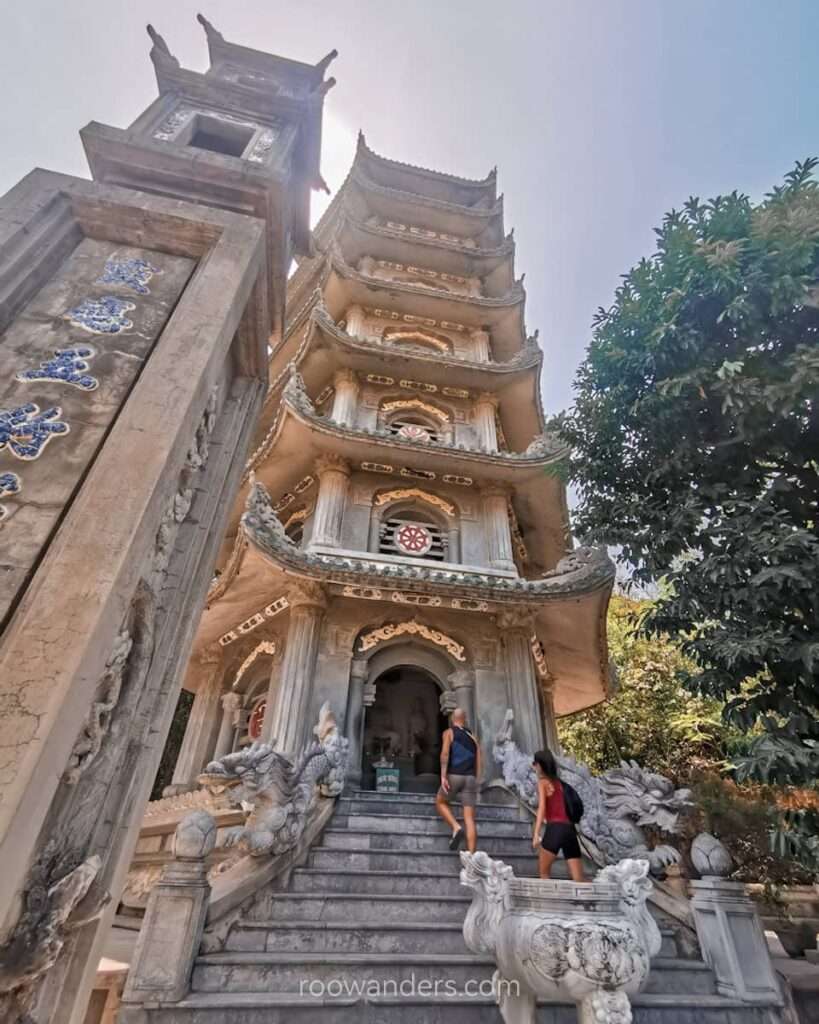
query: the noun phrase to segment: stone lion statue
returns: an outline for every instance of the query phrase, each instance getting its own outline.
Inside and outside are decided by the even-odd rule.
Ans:
[[[671,845],[659,845],[649,848],[642,827],[654,826],[669,834],[677,834],[681,828],[681,816],[692,806],[690,789],[676,789],[671,781],[662,775],[645,771],[635,762],[626,762],[598,777],[593,775],[587,766],[569,757],[556,756],[561,778],[575,788],[584,803],[584,814],[577,830],[598,848],[608,864],[615,864],[627,857],[648,860],[653,874],[659,874],[670,864],[680,862],[681,854]],[[518,792],[523,801],[533,808],[537,806],[537,780],[531,756],[521,751],[512,738],[513,712],[508,709],[502,728],[497,735],[493,747],[493,756],[501,768],[504,782]]]
[[[255,857],[281,854],[295,846],[306,824],[307,812],[317,796],[334,797],[341,793],[345,782],[348,754],[348,741],[339,734],[335,717],[326,702],[322,707],[314,732],[316,739],[294,763],[266,743],[259,742],[208,764],[198,781],[216,795],[227,791],[232,803],[252,808],[245,824],[231,832],[225,845],[238,845],[243,852]]]

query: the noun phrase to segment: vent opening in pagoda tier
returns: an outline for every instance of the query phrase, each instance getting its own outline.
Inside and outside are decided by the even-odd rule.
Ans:
[[[381,523],[379,535],[379,549],[381,553],[420,558],[445,562],[448,558],[448,536],[438,523],[423,513],[413,511],[392,514]]]

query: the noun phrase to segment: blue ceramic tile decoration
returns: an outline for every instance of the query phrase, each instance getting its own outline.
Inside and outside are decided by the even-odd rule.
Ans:
[[[0,497],[17,494],[20,492],[21,488],[20,478],[17,474],[10,472],[0,473]]]
[[[40,411],[38,406],[32,402],[10,410],[0,410],[0,451],[7,447],[11,454],[22,460],[33,460],[39,457],[46,445],[55,436],[69,433],[69,425],[59,420],[62,413],[60,407],[53,407]]]
[[[140,294],[149,294],[149,289],[147,285],[153,275],[162,273],[162,271],[145,260],[138,258],[119,259],[115,257],[111,257],[106,261],[103,273],[97,283],[120,284],[125,285]]]
[[[56,350],[52,359],[42,362],[38,368],[19,372],[15,379],[21,382],[44,381],[53,381],[69,384],[84,391],[94,391],[98,386],[98,380],[86,372],[89,368],[88,360],[94,357],[96,351],[90,347],[79,347],[67,349]]]
[[[127,311],[135,309],[135,304],[113,296],[104,296],[98,299],[85,299],[78,305],[63,315],[74,325],[81,327],[93,333],[116,334],[133,326],[133,322],[124,315]]]

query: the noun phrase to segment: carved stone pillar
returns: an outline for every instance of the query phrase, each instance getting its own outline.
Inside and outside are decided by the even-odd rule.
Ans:
[[[508,490],[502,486],[490,486],[482,489],[483,511],[490,567],[516,572],[508,510]]]
[[[500,613],[496,618],[502,634],[510,705],[514,712],[515,728],[521,750],[528,754],[541,749],[545,742],[544,731],[541,713],[539,691],[531,648],[531,637],[533,633],[532,616],[524,610],[511,610]]]
[[[307,740],[311,723],[309,719],[320,629],[326,605],[326,599],[323,589],[310,581],[302,581],[288,595],[290,606],[290,619],[275,708],[270,709],[273,717],[270,733],[272,743],[280,752],[296,754]]]
[[[470,332],[470,336],[474,344],[474,351],[473,358],[477,361],[483,361],[487,362],[491,361],[491,357],[489,343],[489,333],[480,329],[475,329]]]
[[[465,711],[469,730],[475,733],[477,726],[474,697],[475,689],[474,673],[468,669],[458,669],[447,678],[451,685],[456,707],[460,707]]]
[[[165,795],[175,794],[196,786],[198,776],[212,755],[216,733],[220,722],[220,702],[223,673],[221,649],[217,651],[206,650],[201,653],[192,665],[190,673],[198,679],[198,687],[195,694],[182,743],[174,769],[171,786],[166,787]]]
[[[498,443],[496,421],[496,411],[498,404],[497,397],[491,393],[483,392],[478,395],[474,407],[474,422],[480,448],[487,452],[498,452]]]
[[[350,474],[350,466],[345,460],[335,455],[322,455],[316,461],[316,469],[319,479],[319,487],[314,516],[310,546],[319,545],[338,547],[341,539],[341,527],[348,490]]]
[[[358,378],[352,370],[344,369],[338,371],[334,374],[333,381],[335,390],[332,412],[332,419],[340,425],[350,427],[355,424],[357,410],[359,389]]]
[[[562,749],[559,738],[554,707],[554,680],[550,675],[539,679],[543,718],[543,730],[547,747],[555,754],[562,754]]]
[[[346,714],[345,718],[346,734],[349,741],[348,776],[353,785],[359,786],[361,782],[362,768],[363,739],[365,712],[365,698],[364,691],[368,673],[368,662],[363,659],[353,659],[351,665]]]
[[[214,759],[218,759],[232,752],[237,721],[237,716],[241,706],[241,696],[232,690],[221,695],[222,713],[222,718],[214,752]]]
[[[346,332],[349,336],[362,338],[365,336],[364,327],[365,316],[364,311],[359,305],[353,305],[348,308],[346,315]]]

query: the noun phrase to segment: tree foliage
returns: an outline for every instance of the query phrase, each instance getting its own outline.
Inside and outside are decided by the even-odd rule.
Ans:
[[[693,198],[666,216],[657,234],[657,252],[626,274],[611,308],[597,312],[592,343],[576,380],[576,406],[558,424],[573,449],[571,473],[580,497],[576,520],[581,537],[618,546],[636,581],[663,580],[661,594],[640,625],[646,636],[677,636],[687,660],[677,673],[691,691],[724,702],[723,719],[755,737],[737,766],[738,777],[780,782],[814,781],[819,763],[819,413],[819,189],[813,177],[816,160],[800,163],[759,205],[737,192],[705,202]]]
[[[601,773],[625,760],[635,760],[646,768],[667,775],[685,785],[695,769],[713,771],[725,767],[742,747],[743,737],[737,730],[725,728],[721,716],[721,703],[689,693],[678,682],[679,675],[690,667],[677,644],[668,639],[648,637],[636,631],[635,626],[649,603],[615,595],[610,605],[607,625],[610,657],[617,670],[618,688],[612,698],[581,714],[559,721],[560,740],[567,753],[588,765],[596,773]]]

